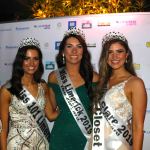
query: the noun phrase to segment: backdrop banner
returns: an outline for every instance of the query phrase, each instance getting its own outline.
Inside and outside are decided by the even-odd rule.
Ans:
[[[108,14],[88,15],[68,17],[60,17],[43,19],[39,19],[6,23],[1,23],[0,26],[0,86],[6,82],[10,78],[12,69],[12,63],[17,51],[18,45],[22,39],[28,37],[32,37],[36,38],[40,42],[43,55],[43,60],[45,71],[43,77],[47,82],[48,73],[57,68],[55,60],[55,56],[58,52],[59,46],[62,39],[64,35],[65,31],[72,27],[80,28],[85,33],[87,45],[92,57],[92,63],[96,71],[98,71],[98,62],[101,50],[101,42],[104,35],[110,31],[114,31],[123,33],[126,37],[128,41],[133,54],[134,65],[137,73],[144,81],[148,95],[148,102],[145,122],[144,133],[144,141],[143,150],[149,150],[150,128],[150,110],[150,104],[149,100],[150,96],[150,81],[149,83],[150,75],[150,18],[150,13],[148,12],[146,13],[128,13]],[[50,130],[52,127],[53,123],[49,123]]]

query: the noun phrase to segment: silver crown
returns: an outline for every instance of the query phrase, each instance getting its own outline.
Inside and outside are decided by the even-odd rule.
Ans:
[[[128,43],[125,37],[122,33],[118,32],[110,32],[104,36],[102,40],[102,44],[103,46],[106,42],[117,39],[125,42]]]
[[[21,48],[25,46],[35,46],[39,48],[40,48],[40,45],[39,41],[34,38],[29,37],[24,39],[20,42],[19,47],[20,48]]]
[[[65,32],[64,36],[74,35],[78,35],[81,36],[85,41],[85,33],[84,35],[83,31],[82,31],[78,28],[77,30],[74,26],[73,28],[71,28],[67,31]]]

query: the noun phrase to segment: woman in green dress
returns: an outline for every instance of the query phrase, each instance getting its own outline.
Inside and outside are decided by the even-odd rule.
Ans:
[[[82,150],[87,149],[88,145],[88,140],[90,136],[92,128],[92,124],[91,120],[92,116],[90,111],[91,103],[90,99],[92,96],[92,87],[98,80],[98,74],[93,71],[92,65],[90,61],[90,55],[87,49],[87,46],[85,41],[85,37],[82,31],[74,28],[67,31],[61,43],[59,48],[59,52],[56,58],[56,61],[58,66],[58,70],[54,71],[49,74],[48,81],[49,89],[53,106],[55,110],[58,106],[60,110],[60,114],[55,122],[51,133],[50,150]]]

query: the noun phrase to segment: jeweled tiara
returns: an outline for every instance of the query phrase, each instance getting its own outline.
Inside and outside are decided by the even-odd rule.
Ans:
[[[74,26],[73,28],[71,28],[67,31],[65,32],[64,36],[75,35],[80,35],[85,41],[85,35],[82,30],[81,31],[78,27],[77,30]]]
[[[24,39],[20,42],[19,47],[20,48],[24,47],[25,46],[35,46],[39,48],[40,48],[40,44],[39,41],[34,38],[28,37]]]
[[[122,33],[118,32],[111,32],[107,33],[103,38],[102,40],[102,44],[103,46],[106,42],[117,39],[125,42],[128,43],[125,37]]]

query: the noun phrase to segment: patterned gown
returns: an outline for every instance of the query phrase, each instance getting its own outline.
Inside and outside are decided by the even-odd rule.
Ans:
[[[9,131],[7,141],[7,149],[10,150],[47,150],[49,149],[49,145],[47,141],[41,132],[41,131],[38,126],[34,119],[32,117],[30,113],[25,106],[22,105],[21,101],[16,98],[16,96],[12,96],[11,105],[10,103],[9,110],[10,119],[9,124]],[[36,98],[37,102],[42,110],[44,111],[45,104],[44,91],[44,90],[41,84],[39,84],[38,87],[38,94]]]
[[[126,125],[131,129],[132,111],[132,107],[127,98],[124,91],[125,83],[129,80],[127,80],[115,85],[108,90],[104,97],[104,101],[106,101],[108,105],[112,107],[112,108],[115,112],[115,113],[122,121]],[[112,130],[112,129],[106,120],[103,121],[105,121],[104,128],[104,133],[105,138],[104,136],[105,145],[105,149],[103,150],[129,150],[128,144],[126,144],[117,138],[117,137]]]
[[[52,88],[54,92],[56,97],[57,103],[60,109],[60,114],[58,118],[55,121],[54,125],[52,129],[50,143],[50,150],[84,150],[87,140],[82,133],[76,122],[71,113],[64,99],[60,89],[59,85],[54,83],[48,83],[49,87],[51,87]],[[75,89],[86,111],[89,116],[91,115],[90,119],[91,117],[92,119],[92,114],[90,110],[90,102],[89,98],[87,94],[87,91],[84,85],[81,86]]]

